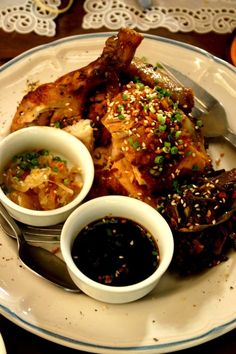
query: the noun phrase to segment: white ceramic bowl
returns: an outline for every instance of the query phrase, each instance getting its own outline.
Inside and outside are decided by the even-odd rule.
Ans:
[[[83,200],[89,191],[93,182],[94,174],[94,167],[91,155],[85,145],[75,137],[64,131],[56,128],[36,126],[38,127],[30,127],[19,130],[10,134],[0,142],[0,175],[7,164],[16,154],[33,149],[47,149],[55,154],[58,154],[62,156],[74,166],[80,166],[83,180],[83,186],[80,192],[73,201],[62,207],[53,210],[45,211],[38,211],[25,208],[18,205],[9,199],[0,187],[0,200],[8,211],[15,219],[24,223],[36,226],[44,226],[53,225],[64,221],[69,215]]]
[[[79,206],[69,217],[66,221],[63,227],[61,237],[61,249],[63,257],[67,265],[70,275],[77,286],[86,294],[98,300],[109,303],[124,303],[136,300],[148,294],[157,284],[161,277],[167,269],[171,261],[173,255],[174,245],[172,233],[165,219],[153,208],[145,203],[133,198],[122,196],[106,196],[93,199]],[[153,274],[138,283],[126,286],[111,286],[99,283],[91,279],[80,271],[73,260],[71,252],[74,241],[79,232],[90,223],[106,216],[111,217],[121,217],[129,219],[137,223],[145,228],[150,232],[157,242],[160,255],[160,261],[159,265]]]

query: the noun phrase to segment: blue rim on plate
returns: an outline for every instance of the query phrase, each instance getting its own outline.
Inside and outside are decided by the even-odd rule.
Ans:
[[[165,342],[158,341],[153,343],[154,344],[143,345],[139,343],[137,345],[117,345],[113,346],[104,344],[95,344],[78,339],[71,338],[68,336],[59,334],[47,329],[41,327],[23,318],[9,307],[2,304],[0,304],[0,312],[7,318],[23,328],[27,329],[31,332],[54,342],[74,348],[82,350],[86,350],[95,351],[101,353],[122,353],[127,352],[160,353],[164,351],[173,351],[188,348],[200,344],[217,337],[235,328],[236,326],[236,315],[226,321],[222,320],[220,324],[216,325],[212,324],[209,328],[201,333],[187,338]],[[116,33],[117,32],[105,32],[107,33],[102,33],[79,35],[60,39],[53,42],[36,47],[27,51],[0,67],[0,74],[15,64],[30,57],[32,55],[48,48],[55,47],[70,42],[81,40],[104,38],[104,39]],[[152,35],[144,34],[145,39],[149,39],[160,43],[173,45],[181,49],[185,49],[202,56],[206,58],[206,60],[210,60],[217,64],[222,65],[225,69],[233,74],[236,74],[236,68],[230,64],[216,57],[201,49],[185,43],[181,43],[177,41]]]

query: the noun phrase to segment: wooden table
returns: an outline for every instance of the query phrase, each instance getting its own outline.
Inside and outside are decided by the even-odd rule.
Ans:
[[[10,60],[21,53],[33,47],[53,41],[60,38],[74,35],[94,32],[91,30],[84,30],[81,26],[84,13],[83,6],[83,1],[75,1],[69,11],[59,16],[56,20],[57,29],[55,37],[49,37],[39,36],[33,33],[23,35],[16,33],[6,33],[0,30],[0,65]],[[2,316],[0,316],[0,330],[3,336],[8,354],[44,354],[48,353],[61,354],[84,353],[55,344],[32,334],[13,324]],[[215,33],[199,34],[194,32],[186,33],[172,33],[167,30],[161,28],[150,30],[148,33],[177,40],[191,44],[206,50],[212,54],[230,62],[229,52],[230,44],[232,40],[232,34],[219,34]],[[181,354],[198,354],[202,353],[221,354],[231,354],[236,353],[236,329],[223,336],[202,345],[179,352]],[[106,27],[95,32],[109,31]],[[236,304],[232,304],[234,307]]]

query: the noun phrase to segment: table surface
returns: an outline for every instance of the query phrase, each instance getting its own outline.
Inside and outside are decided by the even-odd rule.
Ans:
[[[82,29],[82,18],[85,13],[83,9],[83,1],[75,1],[69,11],[57,17],[56,21],[56,35],[52,37],[39,36],[33,33],[21,35],[15,32],[10,33],[6,33],[0,29],[0,65],[10,60],[25,51],[36,46],[50,42],[63,37],[74,35],[90,33],[95,31]],[[43,354],[47,353],[60,354],[85,353],[77,350],[64,347],[48,341],[30,333],[12,323],[2,316],[0,316],[0,331],[4,339],[8,354]],[[148,33],[173,39],[191,44],[206,50],[212,54],[226,61],[231,62],[230,55],[230,45],[234,34],[219,34],[212,32],[204,34],[194,33],[196,32],[183,33],[179,32],[175,33],[170,32],[162,28],[149,30]],[[181,354],[198,354],[202,353],[221,354],[231,354],[236,353],[236,329],[222,336],[205,344],[178,352]],[[110,31],[106,28],[101,28],[95,32],[99,32]]]

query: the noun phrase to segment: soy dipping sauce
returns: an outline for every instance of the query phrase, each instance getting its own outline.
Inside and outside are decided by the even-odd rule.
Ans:
[[[157,268],[159,264],[159,252],[157,244],[153,237],[147,230],[137,223],[129,219],[117,217],[106,217],[91,223],[83,229],[76,237],[72,247],[72,257],[77,267],[88,277],[100,283],[112,286],[125,286],[134,284],[145,279],[153,273]]]

